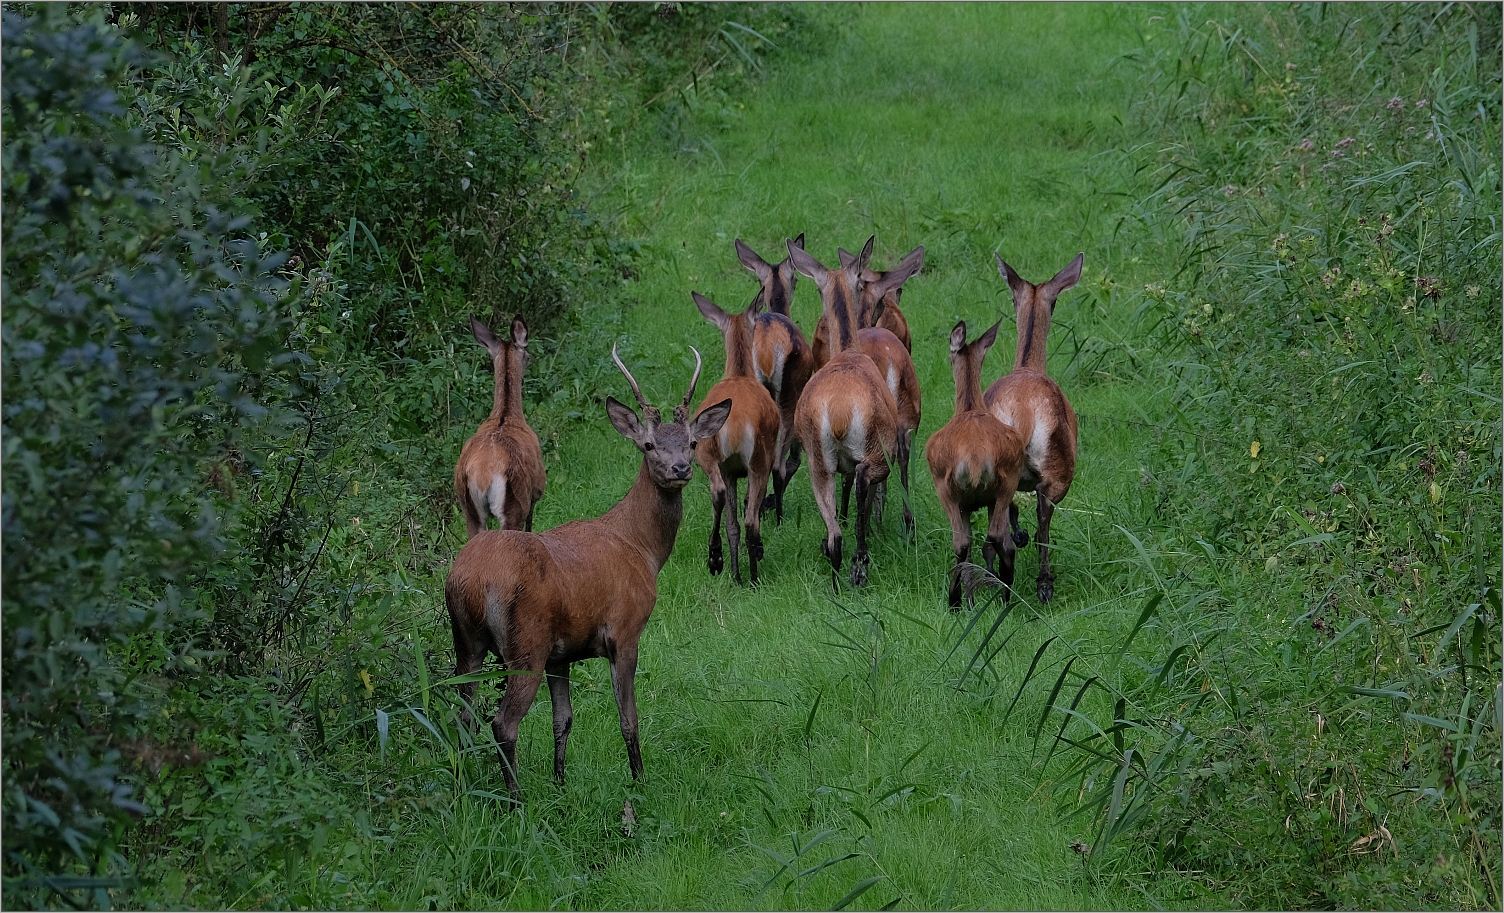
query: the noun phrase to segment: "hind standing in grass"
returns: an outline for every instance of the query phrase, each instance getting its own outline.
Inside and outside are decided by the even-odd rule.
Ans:
[[[511,342],[503,342],[480,320],[472,318],[473,337],[491,354],[494,377],[494,395],[492,412],[463,447],[455,469],[454,487],[466,521],[467,539],[485,529],[490,516],[496,516],[502,529],[531,530],[534,507],[544,492],[546,475],[538,437],[525,420],[522,401],[522,381],[527,362],[527,327],[519,316],[512,321]]]
[[[1084,252],[1048,282],[1037,286],[1024,280],[998,256],[999,273],[1007,280],[1013,296],[1018,330],[1018,343],[1013,371],[988,387],[983,400],[994,417],[1016,429],[1025,443],[1025,460],[1018,490],[1036,492],[1038,523],[1036,537],[1040,554],[1036,596],[1045,604],[1053,598],[1053,576],[1048,553],[1050,523],[1055,508],[1066,496],[1074,478],[1077,449],[1077,420],[1074,410],[1056,382],[1046,375],[1046,345],[1053,309],[1059,295],[1079,282],[1084,260]],[[1021,546],[1028,538],[1019,527],[1017,504],[1010,508],[1011,522]]]

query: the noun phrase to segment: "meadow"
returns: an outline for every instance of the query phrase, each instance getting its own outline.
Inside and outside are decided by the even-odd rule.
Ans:
[[[642,645],[636,685],[646,775],[631,780],[605,661],[576,665],[568,782],[553,783],[548,698],[540,692],[518,741],[522,807],[508,801],[489,728],[460,725],[442,583],[466,531],[449,486],[454,457],[492,402],[490,360],[458,325],[470,302],[457,297],[420,346],[365,360],[352,355],[362,304],[333,267],[292,328],[321,370],[309,422],[241,481],[249,511],[307,537],[281,551],[274,595],[220,605],[288,607],[273,636],[232,649],[223,607],[197,663],[237,662],[234,673],[182,685],[182,666],[151,667],[153,726],[182,725],[194,757],[126,751],[143,816],[113,831],[119,854],[76,876],[131,872],[131,885],[86,897],[138,907],[779,909],[1373,907],[1498,908],[1500,798],[1499,11],[1286,6],[1182,7],[1050,4],[876,4],[825,16],[743,83],[678,72],[663,88],[671,107],[622,113],[630,128],[599,128],[577,180],[580,209],[613,240],[590,241],[593,286],[530,274],[527,417],[543,441],[548,480],[534,529],[601,514],[629,489],[640,458],[605,420],[604,397],[631,397],[608,354],[614,342],[653,404],[677,402],[701,351],[700,397],[721,374],[721,338],[690,302],[691,289],[737,312],[758,288],[732,250],[736,238],[774,262],[794,234],[825,265],[874,236],[879,269],[923,244],[926,262],[902,296],[924,403],[908,493],[892,478],[865,588],[831,576],[806,467],[791,482],[782,524],[764,514],[765,555],[755,589],[707,571],[711,500],[698,470]],[[983,387],[1012,366],[1017,327],[995,252],[1032,282],[1050,278],[1081,251],[1086,271],[1055,307],[1047,364],[1080,415],[1077,479],[1052,524],[1053,601],[1036,600],[1037,545],[1020,550],[1014,598],[947,611],[950,536],[922,452],[954,407],[947,338],[959,319],[975,334],[1001,320]],[[821,307],[813,281],[799,280],[791,316],[809,335]],[[356,222],[325,263],[362,264]],[[899,497],[918,518],[912,541],[899,532]]]

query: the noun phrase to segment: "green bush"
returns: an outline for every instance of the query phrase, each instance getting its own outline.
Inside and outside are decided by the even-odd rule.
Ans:
[[[67,900],[71,891],[95,889],[88,903],[101,904],[125,867],[113,850],[122,816],[145,812],[121,772],[121,755],[150,736],[159,694],[201,674],[207,657],[190,634],[203,606],[194,573],[218,556],[235,513],[213,481],[244,438],[261,433],[276,415],[262,403],[261,389],[296,360],[283,347],[286,326],[276,307],[297,290],[274,275],[286,258],[262,250],[245,219],[212,206],[177,159],[162,156],[127,124],[115,90],[142,56],[93,10],[75,14],[45,4],[30,16],[4,11],[4,232],[4,541],[4,869],[9,902],[19,905]]]

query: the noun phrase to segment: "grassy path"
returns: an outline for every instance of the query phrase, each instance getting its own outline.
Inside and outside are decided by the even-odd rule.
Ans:
[[[543,697],[524,723],[519,756],[531,810],[578,863],[574,907],[829,907],[876,878],[851,907],[1093,908],[1168,903],[1131,885],[1093,880],[1068,847],[1088,826],[1063,826],[1046,799],[1028,734],[1040,698],[1027,695],[1007,728],[1001,716],[1037,644],[1051,633],[1090,637],[1077,610],[1132,595],[1112,562],[1126,551],[1117,492],[1137,482],[1133,426],[1104,419],[1132,415],[1154,396],[1151,386],[1084,369],[1080,352],[1124,345],[1103,274],[1113,267],[1081,175],[1098,148],[1093,130],[1123,110],[1126,90],[1108,63],[1132,38],[1121,13],[1097,6],[869,6],[846,38],[815,62],[785,70],[699,141],[700,153],[669,157],[658,144],[623,158],[608,196],[647,251],[634,306],[614,331],[647,396],[663,404],[679,396],[689,375],[688,343],[707,354],[705,391],[721,370],[720,339],[689,302],[692,288],[737,311],[756,289],[731,249],[736,236],[775,261],[783,238],[805,231],[808,249],[825,263],[877,234],[876,265],[885,268],[918,243],[927,246],[927,264],[903,297],[925,402],[915,457],[916,541],[904,544],[893,509],[876,539],[870,585],[833,592],[806,470],[790,486],[792,516],[780,528],[767,521],[763,586],[755,593],[705,570],[710,501],[702,476],[686,492],[686,518],[644,641],[638,687],[647,775],[636,787],[629,781],[604,662],[578,667],[568,789],[549,783],[550,722]],[[943,609],[949,535],[922,459],[922,442],[950,416],[953,392],[946,355],[946,334],[959,316],[976,332],[1002,316],[1005,326],[984,370],[984,385],[1011,366],[1014,335],[1009,298],[990,257],[998,249],[1027,277],[1041,282],[1085,249],[1087,278],[1058,307],[1050,363],[1083,418],[1079,478],[1055,523],[1057,599],[989,668],[957,688],[971,645],[945,661],[965,622]],[[601,417],[565,440],[537,518],[543,528],[608,507],[629,485],[637,460]],[[793,316],[809,333],[820,306],[808,281],[799,284]],[[630,794],[639,818],[634,838],[620,836],[621,800]],[[1032,595],[1037,550],[1020,555],[1021,591]],[[514,883],[494,903],[550,902]],[[604,370],[602,392],[626,396],[620,376]]]

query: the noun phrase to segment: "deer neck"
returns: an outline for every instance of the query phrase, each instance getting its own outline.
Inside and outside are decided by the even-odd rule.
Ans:
[[[600,518],[617,535],[637,548],[648,561],[655,576],[671,555],[683,512],[682,489],[661,489],[653,482],[644,457],[635,481],[626,496]]]
[[[521,417],[523,411],[522,396],[522,371],[520,365],[514,370],[511,363],[511,352],[496,361],[494,367],[494,385],[493,408],[489,416],[500,424],[511,418]]]
[[[956,389],[955,412],[958,415],[964,412],[984,410],[984,406],[980,380],[980,365],[967,353],[962,353],[953,363],[953,375]]]
[[[829,287],[829,294],[824,296],[824,310],[831,326],[830,351],[832,356],[856,347],[857,332],[862,328],[860,320],[860,303],[856,295],[842,283],[834,280]]]
[[[728,379],[735,377],[755,377],[752,340],[750,331],[743,316],[733,317],[733,325],[726,333],[724,338],[726,359],[723,377]]]
[[[1018,344],[1015,357],[1014,370],[1030,370],[1043,374],[1047,373],[1046,366],[1046,354],[1047,338],[1050,327],[1051,316],[1049,307],[1037,301],[1031,301],[1028,305],[1018,309]]]

